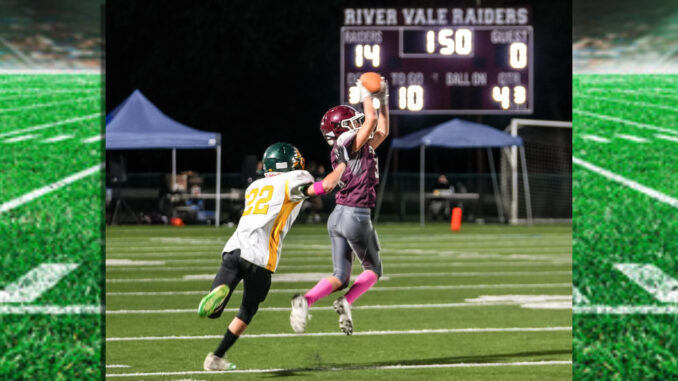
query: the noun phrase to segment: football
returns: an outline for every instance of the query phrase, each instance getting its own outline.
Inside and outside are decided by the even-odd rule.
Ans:
[[[360,80],[363,86],[371,93],[378,93],[381,89],[381,75],[375,72],[367,72],[360,75]]]

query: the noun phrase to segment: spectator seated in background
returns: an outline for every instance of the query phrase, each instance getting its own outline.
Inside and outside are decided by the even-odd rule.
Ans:
[[[451,210],[450,205],[450,200],[442,198],[437,199],[433,198],[429,206],[429,209],[432,220],[442,219],[444,220],[449,218]],[[448,179],[444,174],[440,174],[433,186],[433,194],[435,195],[443,193],[454,193],[454,187],[451,187]]]

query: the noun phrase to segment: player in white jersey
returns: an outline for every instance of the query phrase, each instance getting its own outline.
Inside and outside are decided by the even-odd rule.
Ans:
[[[275,143],[264,152],[263,162],[265,177],[253,182],[245,191],[245,208],[236,230],[226,244],[222,252],[222,262],[211,288],[211,292],[202,299],[197,312],[201,317],[218,318],[222,313],[234,290],[242,279],[244,283],[244,293],[239,312],[230,324],[224,337],[214,352],[208,354],[203,365],[205,370],[219,370],[234,369],[235,365],[226,360],[226,352],[245,330],[269,291],[272,273],[277,269],[282,248],[282,241],[299,213],[302,201],[309,196],[319,196],[331,191],[338,183],[346,164],[344,163],[337,167],[321,181],[315,182],[313,176],[304,170],[304,160],[297,148],[287,143]]]

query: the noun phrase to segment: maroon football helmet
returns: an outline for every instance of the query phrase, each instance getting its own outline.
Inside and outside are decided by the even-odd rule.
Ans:
[[[364,120],[364,114],[359,112],[351,106],[341,105],[333,108],[326,112],[321,120],[320,127],[321,132],[330,146],[333,146],[337,138],[343,133],[347,131],[360,128]]]

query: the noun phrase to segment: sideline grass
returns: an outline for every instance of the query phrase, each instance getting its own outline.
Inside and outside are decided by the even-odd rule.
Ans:
[[[0,204],[4,203],[75,173],[102,162],[101,142],[85,143],[81,139],[102,134],[99,118],[25,132],[21,130],[80,116],[100,113],[99,89],[101,80],[99,75],[0,75]],[[0,289],[42,263],[77,263],[79,267],[43,294],[31,306],[101,305],[101,267],[102,175],[94,174],[0,214]],[[98,314],[74,315],[48,315],[2,314],[0,340],[0,379],[86,380],[99,379],[103,374],[101,345],[102,316]],[[60,135],[72,136],[57,142],[43,142]],[[34,134],[30,139],[14,141],[10,139]],[[36,107],[48,103],[59,103],[52,106]]]
[[[674,279],[678,276],[678,209],[606,178],[575,164],[573,172],[573,283],[592,304],[609,306],[630,305],[665,306],[612,267],[618,263],[652,264]],[[574,80],[574,156],[672,197],[678,197],[678,142],[665,136],[678,138],[678,110],[674,101],[678,95],[678,75],[575,75]],[[678,340],[675,331],[678,320],[676,315],[574,315],[574,378],[579,379],[671,379],[678,373]],[[608,143],[589,139],[590,135],[607,139]],[[625,139],[626,134],[641,139]]]

